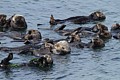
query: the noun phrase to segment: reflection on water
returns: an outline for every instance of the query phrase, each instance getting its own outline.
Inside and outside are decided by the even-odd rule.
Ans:
[[[1,69],[0,72],[0,79],[3,80],[54,80],[81,80],[119,80],[120,78],[119,73],[120,75],[120,57],[119,59],[120,53],[120,49],[119,44],[120,46],[120,41],[118,41],[113,39],[106,41],[105,47],[99,50],[85,49],[72,49],[72,53],[68,55],[64,56],[59,56],[57,55],[53,56],[54,62],[54,63],[53,67],[49,70],[45,71],[40,69],[25,67],[15,69],[5,70]],[[107,19],[103,22],[101,22],[107,26],[108,26],[109,30],[110,30],[111,25],[117,22],[119,23],[120,16],[119,1],[117,0],[105,0],[107,1],[101,0],[89,0],[85,1],[81,0],[1,0],[0,3],[0,12],[5,14],[8,15],[8,18],[14,14],[19,14],[24,15],[28,24],[28,29],[38,29],[42,34],[43,38],[47,38],[48,37],[54,39],[60,39],[64,37],[60,36],[50,29],[49,20],[50,15],[53,14],[55,18],[59,18],[62,19],[67,18],[72,16],[83,15],[88,15],[92,12],[98,10],[103,11],[107,17]],[[26,62],[30,60],[31,56],[27,55],[27,56],[22,55],[18,55],[16,54],[14,59],[10,62],[15,63],[17,63]],[[8,42],[11,40],[7,38],[4,39],[6,40],[1,40],[1,42],[5,42],[8,44],[2,44],[2,46],[13,46],[22,45],[19,43],[14,43]],[[89,24],[80,25],[72,24],[68,24],[67,27],[68,28],[72,29],[81,26],[92,26],[96,23],[93,24],[91,23]],[[0,60],[7,55],[6,53],[2,52],[0,54]],[[44,24],[42,25],[36,26],[38,25],[36,24]]]

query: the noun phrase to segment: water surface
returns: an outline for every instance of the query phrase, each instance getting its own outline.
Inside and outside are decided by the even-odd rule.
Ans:
[[[25,67],[15,69],[10,69],[6,70],[0,69],[0,80],[119,80],[120,78],[120,41],[113,39],[113,38],[105,42],[105,47],[99,50],[85,49],[80,49],[72,48],[72,50],[71,54],[65,56],[53,55],[54,63],[53,67],[49,70],[45,71],[37,68]],[[119,6],[120,2],[119,0],[1,0],[0,3],[0,12],[5,14],[9,17],[13,15],[14,14],[20,14],[25,16],[28,25],[28,29],[38,29],[42,34],[43,38],[47,38],[48,37],[54,39],[60,39],[65,37],[61,36],[60,36],[53,31],[49,30],[50,27],[49,22],[49,18],[51,14],[53,14],[55,18],[59,18],[62,19],[67,18],[73,16],[84,15],[88,15],[93,12],[99,10],[103,12],[106,15],[107,19],[103,22],[102,23],[109,27],[109,31],[113,23],[119,23],[120,15],[120,8],[119,10],[120,4]],[[14,54],[14,59],[10,62],[15,63],[20,63],[29,61],[33,56],[27,55],[20,55]],[[7,44],[1,44],[1,46],[17,46],[22,44],[20,43],[10,43],[11,39],[5,37],[1,38],[0,37],[1,42]],[[68,24],[66,28],[71,29],[81,26],[92,26],[96,24],[88,24],[80,25],[72,24]],[[8,53],[2,52],[0,52],[0,60],[4,58]],[[44,24],[42,25],[37,27],[37,23]],[[48,30],[40,29],[43,28],[48,28],[48,29]]]

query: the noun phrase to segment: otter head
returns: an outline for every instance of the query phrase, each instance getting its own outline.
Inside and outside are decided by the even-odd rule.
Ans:
[[[43,56],[46,60],[47,61],[43,63],[46,65],[50,65],[53,64],[53,60],[51,56],[47,54],[43,55]]]
[[[78,31],[73,31],[75,32],[71,33],[71,35],[67,37],[68,42],[73,43],[71,42],[81,41],[81,39]]]
[[[99,38],[105,39],[103,38],[107,39],[105,38],[111,38],[112,36],[113,35],[109,32],[110,31],[104,30],[101,32],[97,34],[101,37]]]
[[[6,22],[6,17],[8,16],[4,14],[0,14],[0,26],[4,26]]]
[[[97,48],[105,46],[104,41],[97,36],[93,38],[90,43],[91,43],[90,47],[95,48]]]
[[[53,53],[57,54],[61,54],[62,55],[67,54],[71,52],[71,49],[68,42],[64,40],[60,41],[54,44],[54,48],[52,49]]]
[[[95,20],[93,21],[104,20],[106,19],[105,15],[101,12],[99,11],[97,11],[89,15],[90,19]]]
[[[29,64],[32,66],[43,67],[48,67],[52,65],[53,64],[53,60],[51,56],[51,55],[46,54],[38,58],[33,58],[35,59],[30,60]]]
[[[28,32],[24,37],[25,40],[37,40],[42,39],[41,33],[37,30],[28,30]]]
[[[111,28],[111,30],[120,30],[120,24],[116,23],[117,24],[113,24]]]
[[[92,31],[95,32],[106,30],[108,30],[108,28],[104,25],[100,23],[97,23],[96,25],[92,27]]]
[[[27,27],[27,24],[24,17],[22,15],[16,14],[12,16],[10,26],[11,24],[11,28],[15,30],[24,29],[28,28]]]

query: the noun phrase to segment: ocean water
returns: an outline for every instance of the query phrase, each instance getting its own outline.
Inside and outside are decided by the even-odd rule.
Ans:
[[[72,48],[72,53],[64,56],[55,55],[53,56],[54,62],[54,64],[52,68],[48,70],[43,70],[36,68],[30,67],[12,68],[7,70],[1,69],[0,70],[0,80],[69,80],[116,80],[120,80],[120,41],[112,38],[112,39],[106,41],[105,46],[104,48],[98,50],[88,49],[89,48],[82,49]],[[27,22],[28,26],[28,30],[31,29],[36,29],[40,31],[43,37],[43,38],[60,39],[65,37],[59,35],[52,30],[51,31],[49,23],[50,17],[50,15],[53,14],[55,18],[64,19],[72,16],[87,15],[95,11],[102,11],[106,16],[107,17],[105,21],[101,23],[107,26],[110,29],[113,23],[119,23],[120,17],[120,8],[119,10],[120,4],[119,6],[120,2],[119,0],[85,0],[87,1],[81,0],[0,0],[0,13],[5,13],[8,17],[8,18],[14,14],[20,14],[24,16]],[[10,62],[13,63],[20,63],[27,62],[34,56],[26,55],[20,55],[14,54],[14,59]],[[22,44],[20,43],[12,43],[9,41],[13,41],[9,38],[5,37],[0,37],[0,41],[6,44],[1,44],[1,46],[19,46]],[[77,27],[84,26],[92,26],[96,24],[90,23],[89,24],[85,24],[81,25],[77,24],[68,24],[66,28],[69,29],[73,29]],[[7,56],[8,53],[2,52],[0,52],[0,60]],[[42,24],[44,25],[37,26],[37,24]]]

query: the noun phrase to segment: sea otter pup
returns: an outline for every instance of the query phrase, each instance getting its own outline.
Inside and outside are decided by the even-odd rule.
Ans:
[[[93,32],[97,33],[99,31],[108,30],[108,27],[100,23],[98,23],[92,27],[91,30]]]
[[[28,30],[28,32],[23,38],[25,41],[25,43],[29,43],[31,40],[36,41],[38,41],[42,39],[41,33],[37,30],[36,30],[30,29],[32,30]]]
[[[61,24],[67,22],[72,22],[76,24],[82,24],[93,21],[98,21],[105,20],[106,19],[105,15],[101,12],[99,11],[97,11],[92,13],[88,16],[79,16],[71,17],[66,19],[60,20],[62,19],[54,19],[53,15],[51,15],[50,20],[49,24],[50,22],[50,25],[54,25]]]
[[[7,20],[10,22],[10,26],[12,30],[23,30],[27,28],[27,24],[25,18],[24,19],[23,15],[15,14],[9,19]]]
[[[91,42],[88,43],[88,48],[94,48],[92,49],[103,47],[105,46],[104,41],[97,36],[95,37],[93,37],[91,41]]]

